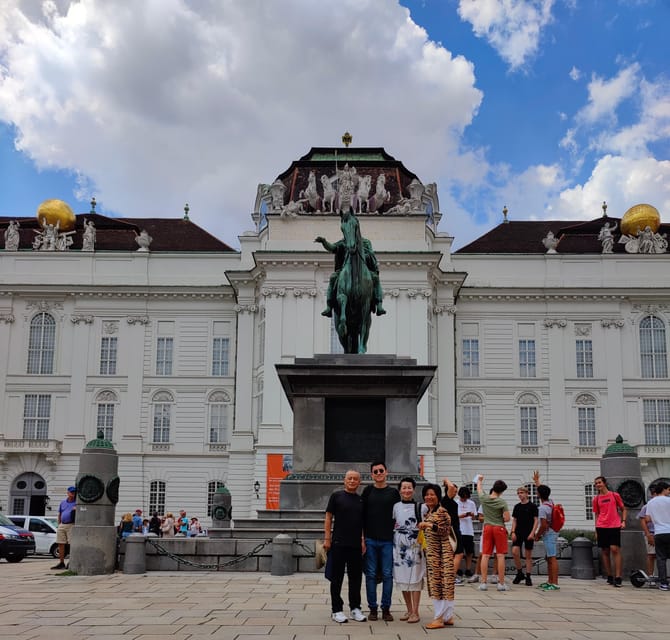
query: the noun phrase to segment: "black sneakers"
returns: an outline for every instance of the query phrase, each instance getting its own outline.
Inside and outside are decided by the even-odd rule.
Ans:
[[[517,585],[521,583],[525,578],[524,572],[522,570],[518,570],[516,576],[513,580],[513,584]]]
[[[608,575],[607,578],[607,584],[609,585],[613,585],[614,583],[614,579],[612,575]]]
[[[367,617],[369,621],[377,621],[378,619],[378,610],[376,609],[370,609],[370,611]]]
[[[616,577],[614,580],[614,586],[617,587],[621,588],[622,586],[622,578],[620,577]]]
[[[526,574],[525,579],[525,585],[528,586],[532,586],[532,580],[530,574]]]
[[[59,562],[58,564],[50,568],[53,570],[67,569],[66,568],[66,566],[64,562]]]

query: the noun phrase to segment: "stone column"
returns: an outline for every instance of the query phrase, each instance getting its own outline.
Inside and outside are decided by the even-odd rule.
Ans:
[[[618,435],[615,443],[609,446],[604,454],[600,464],[601,474],[606,478],[609,489],[620,494],[627,511],[626,525],[621,534],[621,551],[623,558],[623,576],[627,576],[633,571],[646,567],[646,548],[643,534],[639,522],[638,515],[644,502],[645,490],[642,482],[641,467],[638,456],[633,447],[624,442],[622,436]]]
[[[117,537],[115,517],[115,506],[118,501],[118,494],[120,481],[118,475],[118,456],[111,443],[103,438],[103,434],[99,431],[97,439],[90,441],[82,451],[76,484],[77,488],[77,498],[76,521],[72,531],[72,538],[69,569],[80,575],[94,575],[111,574],[115,570],[117,555]]]

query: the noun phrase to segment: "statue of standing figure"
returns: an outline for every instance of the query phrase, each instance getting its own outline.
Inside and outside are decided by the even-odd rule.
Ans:
[[[19,231],[20,223],[15,220],[10,221],[8,226],[4,233],[5,245],[5,251],[17,251],[19,247],[20,239]]]
[[[370,241],[361,236],[358,218],[351,207],[341,214],[341,227],[344,238],[332,244],[319,235],[314,241],[320,243],[324,248],[335,255],[335,271],[331,274],[327,294],[327,307],[321,314],[331,318],[335,313],[335,326],[341,343],[347,353],[366,353],[370,324],[370,315],[373,311],[378,317],[387,313],[382,304],[383,294],[379,278],[378,262]]]
[[[84,228],[82,244],[82,251],[90,252],[94,251],[94,248],[96,236],[96,229],[93,221],[88,221],[84,218]]]
[[[602,254],[609,254],[613,253],[613,249],[614,241],[613,232],[616,228],[616,223],[613,223],[611,227],[610,227],[609,223],[605,223],[605,224],[601,229],[598,235],[598,240],[600,240],[602,244]]]

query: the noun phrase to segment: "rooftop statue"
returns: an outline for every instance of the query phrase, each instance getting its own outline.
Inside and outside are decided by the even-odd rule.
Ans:
[[[55,224],[49,223],[45,217],[41,217],[41,221],[42,231],[37,232],[33,242],[33,249],[43,251],[67,251],[73,242],[72,237],[75,231],[60,232],[60,219],[57,219]]]
[[[605,225],[601,229],[598,235],[598,240],[600,240],[602,244],[602,254],[609,254],[613,253],[613,249],[614,241],[613,233],[616,229],[617,224],[613,222],[611,227],[609,223],[605,223]]]
[[[19,233],[20,223],[15,220],[11,220],[7,228],[4,233],[5,243],[5,247],[4,247],[6,251],[17,251],[19,247],[20,237]]]
[[[82,251],[91,252],[95,250],[96,230],[94,223],[85,219],[84,222],[84,228],[82,244]]]
[[[327,307],[321,314],[331,318],[334,313],[335,327],[340,341],[346,353],[366,353],[372,312],[379,316],[386,313],[382,305],[383,295],[379,279],[378,263],[370,242],[361,236],[359,222],[351,207],[340,215],[343,238],[333,244],[320,236],[314,241],[321,243],[326,250],[335,254],[335,270],[330,278],[327,294]]]

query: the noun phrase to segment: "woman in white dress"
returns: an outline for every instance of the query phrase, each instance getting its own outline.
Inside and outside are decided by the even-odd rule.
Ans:
[[[399,487],[401,502],[394,504],[393,515],[395,524],[394,535],[393,562],[393,573],[396,586],[401,590],[408,610],[398,619],[412,623],[419,623],[419,604],[426,567],[424,553],[418,541],[418,525],[426,511],[425,505],[418,505],[414,500],[414,492],[416,485],[414,479],[407,477],[400,480]]]

